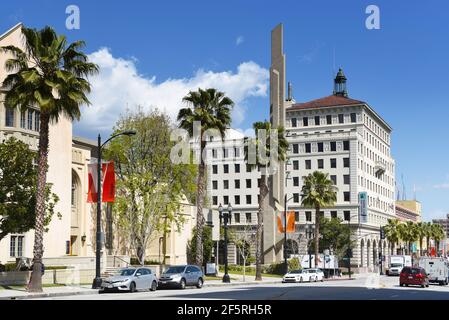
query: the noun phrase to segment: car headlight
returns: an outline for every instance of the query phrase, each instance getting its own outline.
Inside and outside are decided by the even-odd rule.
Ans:
[[[172,280],[177,281],[179,281],[181,279],[181,275],[175,275],[177,276],[172,276]]]

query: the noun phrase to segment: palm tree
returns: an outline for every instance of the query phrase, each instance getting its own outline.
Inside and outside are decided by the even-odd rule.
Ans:
[[[248,166],[252,169],[256,167],[260,168],[261,176],[259,186],[259,206],[257,214],[256,247],[256,275],[255,280],[258,281],[262,280],[262,272],[261,268],[262,264],[262,244],[263,216],[265,212],[267,212],[269,204],[269,197],[268,199],[269,190],[267,180],[267,168],[274,164],[269,161],[264,161],[271,155],[272,143],[270,137],[272,128],[270,122],[266,121],[264,122],[256,122],[252,125],[255,131],[255,139],[245,139],[245,160]],[[281,126],[277,128],[277,159],[272,159],[274,162],[285,161],[288,147],[288,143],[285,137],[285,129]],[[267,141],[263,141],[262,136],[262,129],[266,133]],[[252,152],[256,152],[256,154],[251,154]],[[274,150],[272,154],[276,154]]]
[[[338,190],[330,179],[328,174],[316,171],[304,177],[304,183],[302,189],[302,206],[306,207],[315,208],[315,265],[318,265],[319,245],[319,240],[320,236],[319,232],[320,212],[321,208],[333,206],[336,201],[336,193]]]
[[[408,250],[408,254],[412,254],[412,245],[419,237],[419,232],[415,223],[411,221],[406,221],[403,225],[402,223],[403,229],[403,239],[407,244]]]
[[[388,223],[387,224],[384,228],[385,232],[385,235],[387,239],[390,243],[391,249],[391,255],[394,255],[394,249],[395,245],[399,245],[400,237],[399,231],[399,227],[398,227],[400,223],[398,219],[388,219]]]
[[[438,256],[438,252],[440,241],[444,239],[446,235],[444,230],[441,225],[437,224],[432,224],[431,229],[432,227],[433,240],[434,238],[435,242],[436,253]]]
[[[430,222],[426,222],[428,223],[425,223],[426,228],[425,226],[426,244],[426,255],[429,256],[430,254],[430,241],[433,236],[433,232],[432,225]]]
[[[203,261],[202,237],[204,225],[203,209],[206,166],[205,159],[203,159],[203,154],[206,147],[206,140],[207,130],[218,130],[223,141],[225,134],[231,123],[231,109],[234,104],[230,98],[226,97],[224,93],[212,88],[204,90],[200,89],[197,91],[190,91],[188,95],[183,98],[183,102],[187,103],[189,106],[180,110],[178,114],[179,127],[187,131],[190,135],[190,137],[194,137],[194,128],[195,122],[200,122],[200,160],[198,168],[197,187],[196,199],[197,215],[196,251],[195,262],[198,266],[202,266]]]
[[[59,35],[50,27],[46,27],[41,30],[32,29],[23,27],[22,31],[25,37],[25,50],[14,46],[1,47],[2,51],[13,56],[5,62],[6,70],[10,73],[3,82],[3,87],[7,90],[4,103],[6,108],[15,108],[19,107],[24,111],[29,106],[37,106],[40,110],[39,145],[38,156],[38,174],[36,208],[35,237],[34,243],[33,258],[34,267],[28,289],[32,292],[42,292],[41,272],[42,268],[44,222],[46,178],[48,167],[49,126],[50,121],[56,122],[62,114],[71,120],[80,119],[80,106],[90,104],[86,94],[90,92],[90,84],[87,77],[98,72],[98,66],[88,62],[88,58],[81,50],[85,44],[82,40],[68,44],[65,36]]]
[[[420,256],[424,255],[423,254],[423,241],[426,235],[426,224],[423,222],[418,222],[416,225],[417,233],[420,249]]]

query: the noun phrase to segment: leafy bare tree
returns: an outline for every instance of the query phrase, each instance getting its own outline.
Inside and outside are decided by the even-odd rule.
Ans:
[[[243,281],[245,281],[246,271],[246,265],[248,260],[251,256],[251,248],[256,245],[256,231],[253,225],[245,224],[242,228],[235,232],[233,238],[234,236],[234,243],[236,246],[238,252],[243,260]]]
[[[134,130],[138,133],[133,137],[122,136],[112,141],[106,153],[106,157],[115,161],[118,179],[117,186],[117,196],[114,213],[115,217],[120,223],[120,229],[127,238],[130,244],[130,248],[136,255],[140,264],[144,264],[148,244],[160,233],[168,230],[174,222],[178,230],[184,222],[182,215],[177,214],[181,203],[187,195],[195,192],[195,185],[196,169],[194,165],[184,164],[174,164],[170,158],[170,153],[174,143],[170,139],[170,134],[173,127],[168,116],[157,110],[146,113],[139,109],[135,112],[129,112],[120,118],[115,128],[116,132],[127,130]]]

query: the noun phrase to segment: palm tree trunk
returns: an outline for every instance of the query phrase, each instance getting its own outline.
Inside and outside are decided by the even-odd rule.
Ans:
[[[197,189],[196,204],[197,208],[196,239],[196,245],[195,264],[201,268],[203,264],[203,243],[202,239],[204,223],[203,209],[204,191],[204,186],[205,166],[201,158],[199,166],[197,184]],[[201,155],[204,153],[201,151]]]
[[[429,256],[429,252],[430,252],[429,248],[430,244],[430,239],[427,235],[426,240],[426,256]]]
[[[423,254],[422,245],[423,239],[421,236],[419,240],[420,248],[420,256],[424,255]]]
[[[48,167],[49,130],[49,115],[43,112],[40,115],[39,149],[38,162],[38,176],[37,187],[36,206],[35,235],[33,253],[33,269],[28,287],[28,292],[42,292],[42,268],[43,246],[44,221],[45,215],[45,205],[46,183],[46,179]]]
[[[319,235],[320,213],[320,207],[316,207],[315,222],[315,268],[319,267],[318,266],[319,260],[319,241],[320,233]]]
[[[255,281],[262,281],[262,260],[263,248],[262,244],[263,230],[263,217],[264,213],[268,208],[268,196],[269,190],[268,192],[267,178],[266,173],[262,171],[260,183],[259,198],[259,209],[257,213],[257,219],[256,242],[256,270]]]

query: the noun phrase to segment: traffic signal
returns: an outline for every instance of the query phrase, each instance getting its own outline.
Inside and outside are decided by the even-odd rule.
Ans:
[[[346,253],[347,257],[352,258],[353,256],[353,252],[351,248],[348,248]]]
[[[385,238],[385,231],[383,227],[381,227],[380,230],[380,236],[381,240],[384,240]]]

